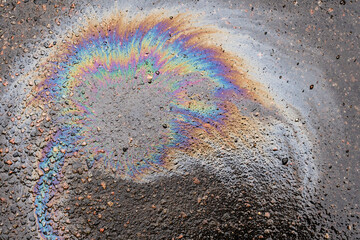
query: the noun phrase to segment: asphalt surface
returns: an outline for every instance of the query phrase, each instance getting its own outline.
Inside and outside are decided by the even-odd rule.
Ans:
[[[0,7],[0,239],[360,239],[359,134],[359,55],[360,5],[358,1],[133,1],[8,1],[2,0]]]

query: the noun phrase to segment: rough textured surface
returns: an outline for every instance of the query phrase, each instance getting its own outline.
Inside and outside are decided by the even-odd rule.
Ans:
[[[353,1],[183,1],[179,3],[163,1],[137,1],[131,4],[121,1],[1,1],[0,8],[0,202],[0,239],[33,239],[61,237],[67,239],[328,239],[360,239],[359,226],[359,105],[359,2]],[[170,159],[165,168],[156,169],[135,180],[110,167],[106,168],[96,158],[94,167],[85,150],[67,155],[68,144],[48,147],[62,123],[54,120],[76,95],[45,108],[41,104],[31,108],[29,102],[36,87],[47,77],[44,65],[59,55],[66,42],[82,35],[78,29],[94,21],[102,21],[113,11],[123,11],[136,20],[154,10],[164,10],[167,18],[172,19],[179,13],[193,13],[194,25],[202,27],[208,25],[225,32],[217,39],[209,40],[220,44],[223,49],[242,60],[240,68],[254,84],[247,88],[257,99],[244,97],[231,101],[245,119],[227,117],[229,134],[213,139],[212,148],[202,146],[197,154],[192,147]],[[156,83],[156,77],[163,73],[146,66],[147,73],[137,80],[139,88],[106,88],[99,93],[104,97],[91,103],[96,116],[87,135],[97,137],[102,149],[110,149],[115,159],[127,159],[125,153],[139,156],[148,153],[143,147],[171,130],[170,122],[175,116],[166,112],[172,99],[139,87]],[[39,207],[39,183],[51,173],[59,159],[64,159],[56,179],[45,183],[52,199],[43,202],[45,207]],[[187,87],[188,96],[211,103],[215,98],[209,95],[214,86],[200,85],[199,89]],[[91,96],[91,88],[84,88],[75,93]],[[92,149],[92,143],[78,143],[85,149]],[[50,164],[44,168],[41,164],[45,155]],[[187,77],[193,79],[202,77],[196,73]],[[89,82],[96,82],[90,75]],[[155,79],[147,77],[151,72]],[[230,116],[238,116],[232,110]]]

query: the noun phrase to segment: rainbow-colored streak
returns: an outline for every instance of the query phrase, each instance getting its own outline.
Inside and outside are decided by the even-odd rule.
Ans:
[[[251,93],[246,89],[249,82],[237,66],[239,60],[211,42],[211,36],[216,30],[192,26],[189,22],[189,16],[179,15],[172,18],[165,18],[160,14],[153,14],[146,18],[138,21],[129,21],[124,17],[119,15],[101,23],[89,23],[89,28],[83,30],[81,35],[57,47],[53,57],[45,67],[50,73],[36,89],[37,96],[34,101],[47,107],[49,103],[62,105],[61,114],[53,121],[53,125],[59,128],[45,150],[39,168],[43,173],[36,187],[36,212],[39,228],[43,237],[49,239],[60,238],[61,234],[51,227],[51,216],[47,209],[47,205],[56,193],[54,186],[59,183],[65,157],[79,151],[86,154],[88,166],[92,167],[95,162],[116,169],[120,177],[138,179],[150,171],[160,171],[171,167],[171,160],[178,153],[184,153],[193,156],[203,155],[215,146],[230,145],[230,134],[236,135],[235,127],[239,129],[236,123],[240,117],[240,110],[232,103],[232,99],[251,98]],[[168,117],[166,121],[166,129],[159,133],[159,137],[150,142],[148,146],[141,145],[139,150],[128,151],[119,159],[113,149],[120,146],[100,146],[101,139],[94,133],[99,121],[98,113],[93,104],[97,105],[108,89],[123,94],[133,90],[139,93],[153,92],[155,97],[167,99],[165,113]],[[191,93],[192,86],[199,90]],[[66,148],[66,154],[58,150]]]

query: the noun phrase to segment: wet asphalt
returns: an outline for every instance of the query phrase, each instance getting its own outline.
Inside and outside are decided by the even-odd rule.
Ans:
[[[271,239],[360,239],[359,134],[359,52],[359,17],[360,5],[358,1],[180,1],[137,1],[130,3],[123,1],[2,1],[0,5],[0,199],[0,239]],[[47,170],[40,169],[39,164],[59,123],[52,120],[64,106],[60,104],[50,109],[28,109],[28,99],[46,74],[42,64],[60,53],[62,41],[71,31],[78,35],[78,27],[88,24],[84,19],[90,18],[98,22],[115,8],[138,18],[155,10],[164,10],[171,17],[183,12],[200,14],[200,20],[194,20],[196,24],[214,26],[227,33],[220,40],[225,49],[244,60],[242,68],[250,78],[262,85],[267,96],[263,102],[232,100],[247,118],[244,129],[239,130],[245,140],[236,140],[232,150],[218,148],[199,155],[184,154],[171,161],[172,167],[148,173],[144,179],[132,179],[113,170],[90,164],[86,154],[73,155],[66,158],[56,182],[49,187],[55,196],[44,204],[45,212],[39,214],[37,198],[40,194],[37,187]],[[109,97],[94,103],[93,110],[101,113],[94,123],[102,129],[98,139],[105,146],[110,146],[119,152],[122,160],[127,154],[144,154],[144,149],[136,150],[124,136],[133,136],[134,141],[141,146],[152,141],[154,136],[166,134],[168,126],[163,124],[175,117],[150,107],[164,104],[172,99],[163,98],[145,89],[144,93],[130,95],[126,98]],[[139,125],[148,124],[146,139]],[[267,108],[265,102],[273,102],[275,107]],[[136,128],[121,127],[135,122]],[[118,121],[116,116],[122,113],[123,117]],[[54,232],[45,227],[45,221]],[[103,94],[113,94],[113,89]],[[204,87],[195,91],[207,91]],[[253,91],[260,95],[265,93]]]

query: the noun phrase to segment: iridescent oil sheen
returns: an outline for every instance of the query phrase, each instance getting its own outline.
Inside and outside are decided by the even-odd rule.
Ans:
[[[212,39],[216,30],[212,28],[195,26],[188,16],[182,15],[171,17],[160,14],[152,14],[140,20],[131,20],[119,14],[101,22],[91,23],[75,37],[67,40],[54,48],[54,52],[44,67],[49,73],[35,89],[36,94],[30,103],[44,106],[45,111],[51,105],[61,106],[60,113],[51,123],[57,128],[39,160],[39,170],[43,173],[35,187],[36,196],[35,200],[36,214],[41,235],[47,239],[61,238],[61,233],[54,229],[51,224],[52,217],[46,206],[56,194],[56,186],[61,182],[62,168],[67,157],[74,157],[74,153],[82,152],[89,167],[111,167],[122,178],[138,180],[151,172],[162,171],[172,167],[172,160],[178,154],[201,157],[214,147],[231,146],[231,135],[238,135],[240,111],[233,102],[254,98],[248,87],[249,81],[239,67],[241,61],[234,55],[226,52]],[[158,137],[151,140],[147,147],[143,140],[139,149],[122,153],[122,157],[116,157],[114,151],[117,147],[121,150],[122,146],[101,145],[101,139],[96,134],[97,125],[99,118],[93,104],[98,103],[109,88],[121,95],[132,90],[141,94],[151,91],[160,99],[167,99],[163,110],[165,119]],[[189,91],[194,87],[195,91]],[[120,102],[111,104],[123,104]]]

